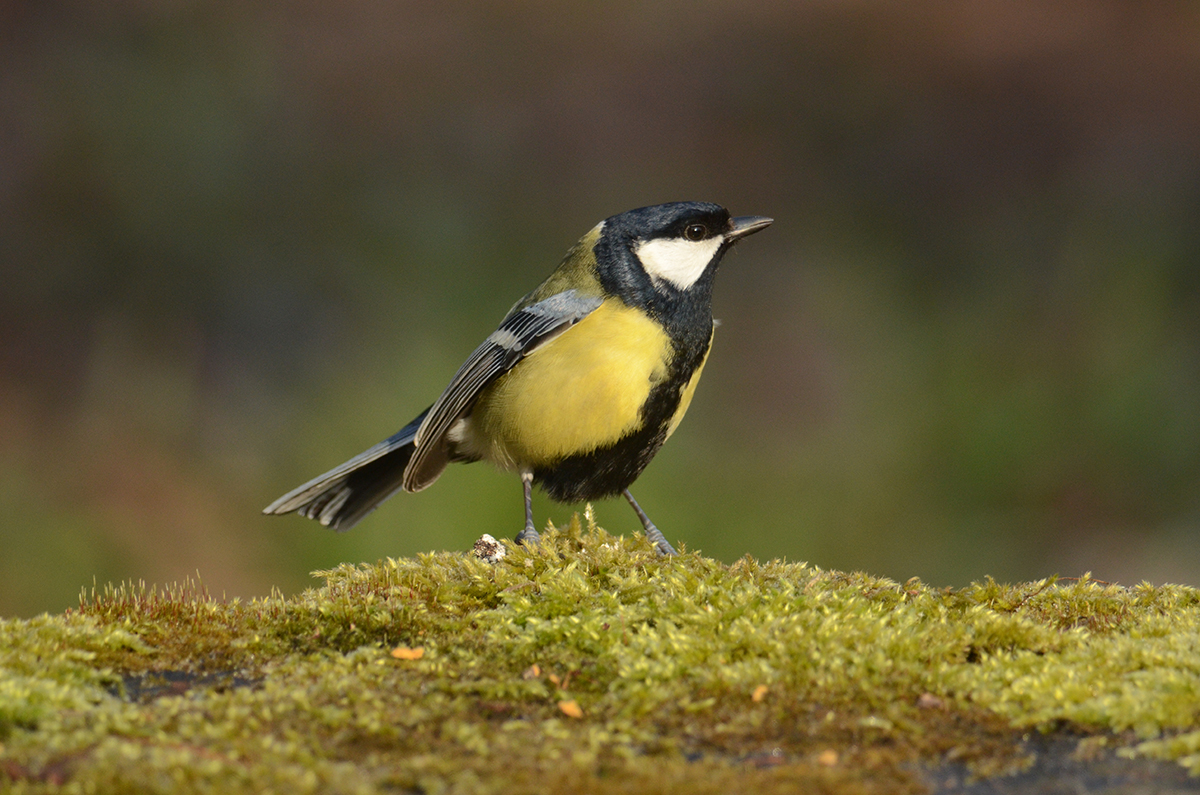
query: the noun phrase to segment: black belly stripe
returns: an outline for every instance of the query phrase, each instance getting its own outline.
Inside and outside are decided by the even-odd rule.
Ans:
[[[652,390],[641,412],[642,427],[612,444],[583,454],[567,457],[552,465],[534,470],[534,480],[551,498],[561,502],[580,502],[605,498],[618,495],[636,480],[665,442],[668,429],[679,406],[683,390],[707,355],[708,345],[703,345],[691,356],[680,356],[678,349],[666,378]]]

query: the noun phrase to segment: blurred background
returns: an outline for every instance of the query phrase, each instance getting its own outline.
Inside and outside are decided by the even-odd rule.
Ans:
[[[995,0],[991,2],[503,2],[123,0],[105,3],[22,1],[0,4],[0,614],[18,617],[75,606],[81,586],[131,579],[163,584],[199,573],[215,594],[244,598],[311,586],[311,569],[440,549],[467,549],[482,532],[511,538],[523,521],[519,481],[481,466],[452,467],[432,490],[396,497],[350,533],[338,536],[307,520],[259,515],[274,498],[394,432],[434,399],[463,359],[584,232],[606,216],[647,203],[698,198],[777,221],[726,258],[716,292],[716,347],[688,418],[634,490],[669,539],[728,562],[748,553],[957,587],[989,575],[1008,581],[1059,575],[1200,585],[1200,7],[1193,2]],[[596,504],[599,523],[618,535],[640,529],[623,500]],[[566,521],[576,508],[537,500],[537,521]]]

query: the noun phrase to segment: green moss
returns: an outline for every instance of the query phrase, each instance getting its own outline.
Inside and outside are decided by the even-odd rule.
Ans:
[[[26,791],[248,792],[281,791],[559,792],[690,791],[921,792],[926,770],[954,763],[984,776],[1015,772],[1030,764],[1019,733],[1068,727],[1092,736],[1086,750],[1176,760],[1200,773],[1200,599],[1194,590],[1174,586],[1121,588],[1086,579],[1007,586],[989,581],[957,592],[749,557],[728,566],[692,553],[662,560],[640,539],[616,538],[578,519],[531,551],[514,546],[496,566],[452,552],[319,572],[326,585],[293,597],[218,603],[194,581],[160,590],[140,584],[95,589],[69,614],[0,624],[0,784]],[[397,659],[390,651],[421,648],[419,659]]]

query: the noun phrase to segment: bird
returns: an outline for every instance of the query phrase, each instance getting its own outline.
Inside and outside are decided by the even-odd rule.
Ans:
[[[676,429],[689,406],[710,350],[715,326],[711,306],[713,284],[722,258],[736,242],[769,226],[774,219],[758,216],[733,217],[723,206],[705,202],[673,202],[630,210],[607,218],[581,237],[547,279],[513,306],[493,333],[469,356],[434,403],[395,434],[277,499],[262,511],[266,514],[297,513],[338,531],[347,530],[398,491],[417,492],[429,487],[450,463],[485,461],[520,476],[524,494],[525,524],[514,540],[522,545],[539,543],[532,510],[532,487],[536,485],[557,502],[574,503],[624,495],[644,527],[646,538],[662,556],[677,553],[634,498],[629,488]]]

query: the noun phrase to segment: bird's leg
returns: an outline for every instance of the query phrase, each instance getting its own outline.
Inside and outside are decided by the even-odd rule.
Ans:
[[[640,507],[629,490],[625,489],[623,493],[643,524],[647,539],[654,545],[659,554],[665,556],[678,554],[672,546]]]
[[[520,473],[524,491],[525,513],[525,527],[515,538],[516,542],[523,545],[539,543],[540,537],[534,526],[532,504],[532,487],[533,473],[527,471]]]

